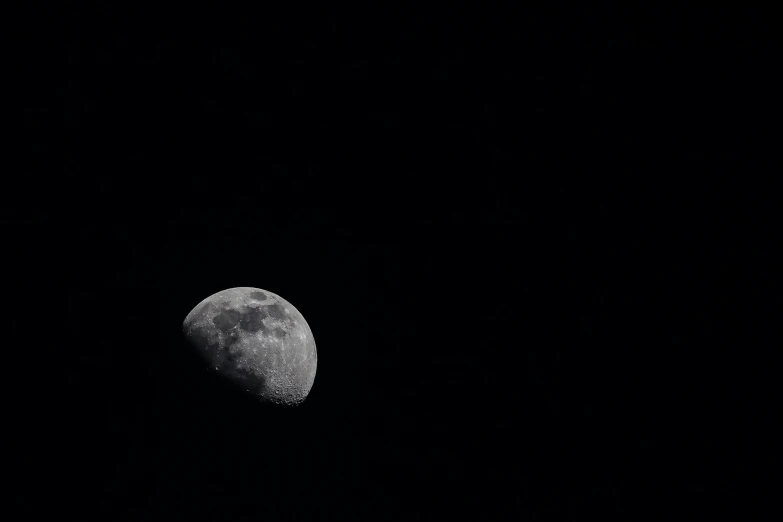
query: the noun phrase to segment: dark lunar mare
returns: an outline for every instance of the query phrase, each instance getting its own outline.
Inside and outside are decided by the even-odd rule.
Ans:
[[[266,384],[264,377],[249,370],[238,366],[237,360],[240,353],[235,347],[241,336],[235,327],[224,333],[222,347],[220,342],[217,338],[211,337],[206,327],[196,327],[191,330],[190,337],[197,345],[206,347],[206,353],[201,353],[209,364],[218,364],[220,368],[220,373],[236,381],[234,384],[245,390],[249,390],[254,393],[262,393]]]
[[[266,305],[265,308],[269,316],[275,319],[283,321],[289,318],[288,317],[285,311],[281,305],[277,303],[270,305]]]
[[[259,307],[251,307],[241,316],[239,323],[241,329],[250,333],[254,333],[260,330],[265,331],[263,320],[268,316],[267,312]]]
[[[240,337],[239,333],[236,330],[229,332],[224,342],[224,347],[225,357],[227,361],[233,362],[239,354],[239,350],[234,350],[233,348],[235,344],[239,341]]]
[[[223,311],[214,317],[212,321],[217,328],[225,332],[236,326],[239,321],[240,315],[241,315],[239,311],[233,309],[229,309]]]
[[[264,393],[263,392],[266,386],[266,381],[263,375],[254,373],[244,368],[237,368],[235,367],[233,371],[238,381],[236,385],[240,387],[244,390],[256,394]]]
[[[211,353],[216,352],[219,347],[216,342],[210,342],[210,337],[208,332],[202,328],[196,327],[190,331],[189,335],[191,342],[197,346],[202,347],[206,347],[207,351]]]

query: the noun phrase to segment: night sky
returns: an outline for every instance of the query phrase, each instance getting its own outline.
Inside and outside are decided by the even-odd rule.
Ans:
[[[24,340],[47,338],[53,377],[19,370],[15,448],[16,508],[32,516],[45,509],[75,520],[131,521],[388,520],[484,520],[669,519],[674,512],[695,519],[712,509],[750,516],[738,477],[754,476],[764,423],[771,418],[769,369],[774,307],[770,190],[735,183],[748,173],[769,173],[761,151],[772,142],[762,126],[769,71],[760,52],[769,36],[762,17],[721,11],[668,13],[577,9],[482,10],[341,9],[190,7],[177,12],[96,3],[28,10],[14,63],[20,121],[11,148],[22,157],[3,196],[4,236],[13,268],[10,285],[39,280],[44,292],[20,291],[38,311],[44,294],[58,326],[15,328]],[[218,291],[237,286],[259,287],[281,295],[303,313],[316,339],[319,363],[314,386],[303,406],[287,410],[254,403],[203,368],[180,334],[182,321],[196,303]]]

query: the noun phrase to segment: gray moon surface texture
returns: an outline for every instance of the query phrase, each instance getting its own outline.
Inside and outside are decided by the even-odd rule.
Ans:
[[[317,355],[315,341],[309,326],[299,311],[285,299],[269,291],[250,287],[237,287],[218,292],[196,305],[183,321],[183,334],[187,340],[217,373],[227,378],[262,402],[293,406],[301,404],[306,398],[314,382],[317,364]]]

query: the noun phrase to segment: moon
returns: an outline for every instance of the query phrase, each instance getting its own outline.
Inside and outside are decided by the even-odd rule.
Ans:
[[[215,293],[197,304],[183,321],[183,334],[192,347],[206,360],[213,370],[262,402],[292,406],[300,405],[310,392],[315,378],[317,363],[317,351],[312,331],[302,315],[294,306],[280,296],[269,291],[250,287],[237,287]]]

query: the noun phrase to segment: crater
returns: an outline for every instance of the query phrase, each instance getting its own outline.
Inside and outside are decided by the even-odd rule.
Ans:
[[[214,317],[212,321],[215,326],[222,331],[227,331],[236,326],[240,318],[240,314],[237,310],[229,309],[223,311]]]

